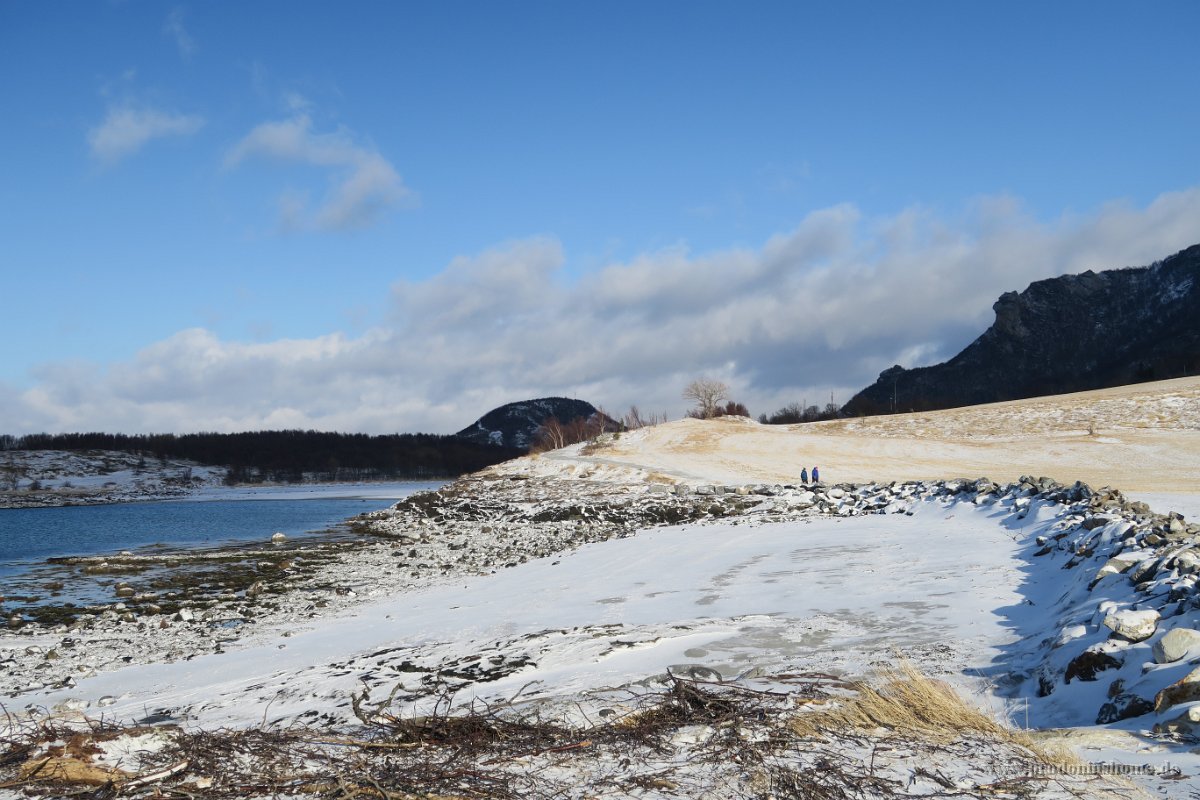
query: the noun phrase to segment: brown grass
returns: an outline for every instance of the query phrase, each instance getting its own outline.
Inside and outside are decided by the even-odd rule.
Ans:
[[[1066,751],[1046,749],[1023,732],[1009,726],[982,709],[966,701],[948,684],[922,674],[909,663],[901,661],[898,667],[880,670],[876,676],[877,686],[861,682],[853,685],[854,694],[837,704],[799,714],[789,723],[793,732],[801,736],[817,736],[830,730],[872,733],[881,730],[940,744],[958,741],[965,736],[975,736],[1016,746],[1046,764],[1060,767],[1078,761]]]

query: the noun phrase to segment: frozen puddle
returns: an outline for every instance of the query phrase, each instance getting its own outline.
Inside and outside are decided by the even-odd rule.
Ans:
[[[393,709],[415,711],[451,690],[456,703],[574,695],[649,681],[671,669],[710,678],[812,671],[859,677],[900,652],[931,673],[966,679],[991,667],[1001,648],[1017,638],[1000,610],[1021,604],[1022,569],[1009,516],[998,508],[928,502],[915,504],[915,514],[834,518],[751,525],[744,521],[654,529],[457,583],[399,595],[355,609],[312,630],[291,631],[246,648],[175,663],[132,667],[80,681],[79,686],[37,698],[37,704],[51,707],[70,699],[119,720],[134,721],[151,712],[210,726],[299,721],[335,723],[351,719],[350,696],[366,687],[377,700],[397,689]]]

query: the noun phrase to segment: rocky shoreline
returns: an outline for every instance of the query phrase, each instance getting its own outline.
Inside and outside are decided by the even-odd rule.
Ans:
[[[1029,544],[1029,560],[1053,559],[1070,572],[1070,588],[1054,611],[1056,627],[1029,640],[1026,654],[1042,665],[1034,674],[1014,675],[1009,690],[1046,697],[1069,686],[1114,676],[1103,705],[1084,712],[1103,721],[1119,720],[1152,710],[1178,652],[1162,643],[1168,629],[1191,630],[1200,602],[1195,586],[1200,572],[1200,527],[1175,515],[1162,516],[1114,491],[1030,477],[1002,486],[985,479],[832,486],[619,484],[578,480],[546,480],[483,473],[401,501],[392,508],[352,519],[347,532],[336,538],[150,557],[129,555],[69,560],[51,567],[100,581],[112,590],[113,602],[64,611],[61,622],[43,614],[42,623],[6,608],[7,630],[0,637],[0,693],[13,699],[74,684],[78,679],[132,664],[176,661],[235,648],[281,631],[318,624],[325,616],[364,601],[554,556],[593,542],[626,537],[653,526],[711,521],[758,524],[820,516],[908,513],[913,503],[932,501],[989,506],[1019,522],[1034,511],[1054,519],[1048,534]],[[1139,682],[1118,669],[1140,656],[1165,667]],[[1177,698],[1200,699],[1177,687],[1156,702],[1165,713]],[[1160,720],[1163,731],[1188,729],[1190,709],[1181,719]]]

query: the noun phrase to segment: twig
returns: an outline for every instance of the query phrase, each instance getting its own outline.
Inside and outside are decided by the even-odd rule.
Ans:
[[[154,772],[142,775],[125,782],[120,788],[119,792],[125,792],[153,783],[161,782],[185,771],[189,765],[189,760],[183,760],[175,764]]]

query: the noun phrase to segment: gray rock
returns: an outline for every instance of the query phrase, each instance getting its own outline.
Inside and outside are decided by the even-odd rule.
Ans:
[[[1131,552],[1118,554],[1108,560],[1098,571],[1096,575],[1097,580],[1108,575],[1124,573],[1146,558],[1144,553]]]
[[[1160,560],[1155,558],[1149,558],[1140,562],[1130,570],[1129,575],[1130,582],[1136,585],[1145,581],[1151,580],[1157,572],[1160,564]]]
[[[1200,552],[1194,549],[1188,549],[1178,554],[1174,560],[1174,565],[1180,574],[1192,574],[1200,571]]]
[[[1155,633],[1160,615],[1158,611],[1151,609],[1136,611],[1131,610],[1110,613],[1103,619],[1103,625],[1107,627],[1117,635],[1134,642],[1139,642],[1149,638]]]
[[[1152,651],[1155,662],[1159,664],[1164,664],[1183,659],[1191,649],[1200,649],[1200,632],[1189,628],[1176,628],[1167,632],[1163,637],[1153,644]]]

